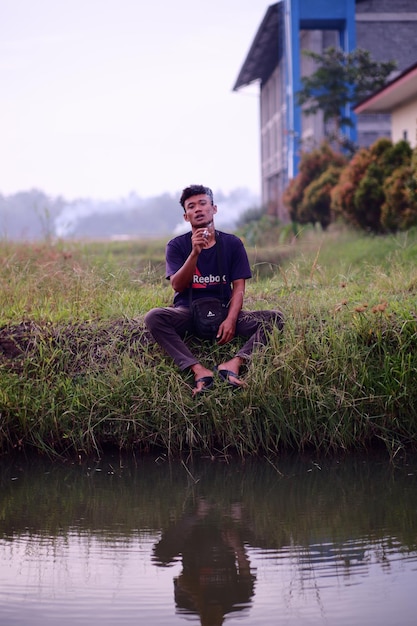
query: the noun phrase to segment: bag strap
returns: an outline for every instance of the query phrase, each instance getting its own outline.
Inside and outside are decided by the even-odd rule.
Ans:
[[[224,287],[222,279],[223,259],[223,251],[221,237],[219,231],[215,230],[216,252],[218,269],[220,280],[220,285],[221,293],[220,300],[224,306]],[[189,305],[191,309],[193,294],[193,289],[192,284],[189,288]]]

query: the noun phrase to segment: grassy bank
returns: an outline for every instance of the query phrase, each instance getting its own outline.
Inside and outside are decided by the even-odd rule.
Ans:
[[[1,243],[0,400],[0,450],[35,448],[44,452],[90,454],[109,445],[146,451],[156,446],[169,455],[194,450],[209,456],[229,454],[274,454],[284,449],[312,449],[323,453],[383,445],[392,457],[401,449],[417,447],[417,310],[417,233],[385,238],[371,238],[340,232],[318,234],[307,232],[291,245],[249,250],[255,277],[247,286],[246,308],[280,308],[286,315],[284,335],[272,335],[270,345],[254,359],[246,372],[248,387],[236,394],[218,380],[212,393],[192,399],[190,378],[176,371],[143,329],[143,315],[150,307],[171,303],[172,292],[164,277],[164,242],[18,245],[7,242]],[[212,365],[226,357],[231,347],[204,346],[201,353],[205,363]]]

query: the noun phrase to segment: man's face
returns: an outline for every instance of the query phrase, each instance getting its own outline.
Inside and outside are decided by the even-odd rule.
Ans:
[[[193,228],[197,228],[204,227],[212,222],[214,214],[217,212],[217,207],[211,203],[210,197],[206,194],[201,194],[192,196],[185,201],[184,206],[185,211],[184,216],[185,221],[189,222]]]

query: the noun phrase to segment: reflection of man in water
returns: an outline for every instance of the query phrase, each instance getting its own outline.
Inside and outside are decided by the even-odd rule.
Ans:
[[[221,626],[226,614],[246,608],[253,594],[254,579],[245,550],[242,535],[241,513],[239,505],[233,505],[228,515],[224,514],[201,498],[197,505],[197,510],[184,515],[180,520],[164,532],[161,539],[154,548],[154,560],[157,565],[168,565],[181,553],[184,571],[174,580],[176,605],[181,611],[195,613],[200,616],[202,626]]]

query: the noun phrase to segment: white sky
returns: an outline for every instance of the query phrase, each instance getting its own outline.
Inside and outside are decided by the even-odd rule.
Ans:
[[[176,192],[192,182],[202,183],[226,192],[242,186],[260,194],[259,119],[258,87],[232,92],[232,87],[270,2],[266,0],[68,0],[0,0],[0,193],[7,194],[37,188],[52,196],[62,195],[68,200],[81,197],[104,199],[126,197],[132,190],[142,197]]]

